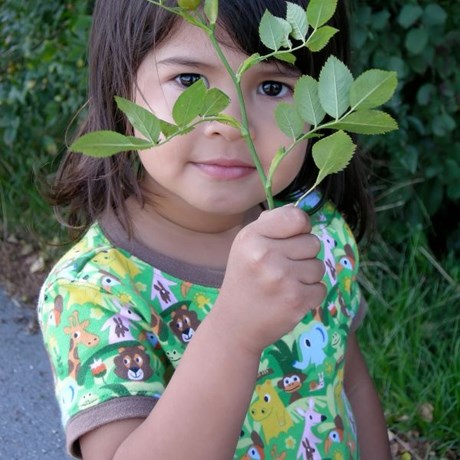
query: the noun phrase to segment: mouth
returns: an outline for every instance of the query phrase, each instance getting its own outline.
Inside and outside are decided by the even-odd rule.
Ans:
[[[213,179],[222,180],[234,180],[243,178],[256,172],[256,169],[254,165],[244,162],[236,160],[220,159],[212,160],[204,162],[197,162],[191,163],[202,172]]]

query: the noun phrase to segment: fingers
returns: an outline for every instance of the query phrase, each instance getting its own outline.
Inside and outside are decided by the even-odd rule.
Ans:
[[[281,239],[290,238],[297,235],[309,233],[312,228],[308,214],[292,205],[288,205],[268,211],[264,211],[256,222],[256,224],[259,228],[260,234],[268,238],[277,239]]]
[[[297,276],[298,281],[303,284],[310,285],[317,284],[321,282],[324,276],[325,272],[325,264],[321,261],[317,259],[313,259],[306,261],[293,261],[293,271]]]
[[[297,235],[286,240],[281,241],[284,247],[283,250],[287,258],[291,260],[302,260],[315,258],[319,254],[321,247],[321,243],[317,236],[309,233],[305,234]],[[278,243],[275,239],[274,244]]]

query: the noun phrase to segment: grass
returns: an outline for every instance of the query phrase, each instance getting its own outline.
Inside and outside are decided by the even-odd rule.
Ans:
[[[362,283],[369,305],[368,317],[359,333],[362,348],[382,399],[388,424],[392,431],[405,434],[431,444],[431,458],[443,458],[450,450],[460,454],[460,299],[459,268],[454,259],[447,259],[445,268],[435,261],[418,237],[414,237],[408,243],[406,251],[399,253],[389,248],[381,241],[374,243],[362,264]]]

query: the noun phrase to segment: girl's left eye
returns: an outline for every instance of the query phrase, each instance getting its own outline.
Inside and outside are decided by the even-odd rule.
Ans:
[[[267,96],[274,97],[282,97],[287,95],[291,92],[291,88],[285,84],[280,82],[274,81],[265,81],[259,85],[259,91],[263,94]]]

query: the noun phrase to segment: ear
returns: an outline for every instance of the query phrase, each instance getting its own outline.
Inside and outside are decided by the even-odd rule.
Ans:
[[[119,354],[124,353],[125,349],[126,348],[122,347],[118,349],[118,352],[121,353]]]
[[[309,408],[310,410],[314,410],[314,400],[313,398],[309,398]]]

